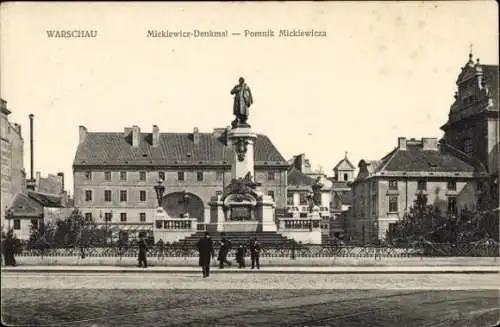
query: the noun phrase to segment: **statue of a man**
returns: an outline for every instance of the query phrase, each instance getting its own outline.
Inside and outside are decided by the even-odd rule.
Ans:
[[[237,118],[232,122],[232,126],[235,127],[239,124],[246,124],[248,119],[249,113],[249,107],[253,104],[253,100],[250,88],[247,85],[243,77],[239,77],[239,84],[238,84],[232,88],[231,93],[234,97],[233,113]]]

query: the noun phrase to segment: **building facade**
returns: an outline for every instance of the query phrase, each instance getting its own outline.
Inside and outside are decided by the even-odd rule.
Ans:
[[[500,163],[498,159],[499,153],[499,135],[498,80],[499,76],[498,65],[482,65],[478,59],[474,62],[472,52],[468,61],[462,69],[456,81],[457,88],[454,101],[450,108],[449,119],[441,128],[444,132],[443,141],[464,152],[484,165],[490,176],[487,191],[498,207],[498,177]]]
[[[342,239],[346,240],[345,230],[346,216],[352,204],[352,193],[349,184],[354,180],[355,174],[355,167],[348,158],[346,153],[344,158],[338,162],[338,163],[333,169],[334,177],[330,179],[331,183],[331,199],[330,210],[331,214],[330,225],[330,235],[335,239]]]
[[[446,144],[439,144],[436,138],[424,138],[417,140],[400,137],[397,148],[378,161],[369,161],[361,160],[359,164],[359,173],[355,180],[351,183],[353,202],[349,215],[349,220],[346,226],[350,235],[356,240],[362,243],[368,243],[385,239],[386,233],[390,226],[402,218],[413,205],[418,193],[423,193],[427,199],[427,203],[435,206],[440,209],[442,213],[457,215],[462,209],[475,207],[477,200],[477,189],[478,181],[487,177],[487,173],[483,166],[475,163],[473,159],[461,151]]]
[[[74,182],[74,204],[83,214],[99,223],[119,226],[123,231],[129,226],[148,229],[153,223],[153,219],[158,203],[154,187],[160,179],[164,182],[166,189],[161,201],[162,206],[170,217],[175,218],[186,216],[197,219],[200,223],[208,223],[210,218],[210,208],[209,204],[211,197],[222,193],[223,189],[231,182],[231,166],[234,154],[226,139],[228,128],[216,129],[211,133],[200,133],[196,127],[192,133],[161,133],[155,124],[151,133],[141,133],[139,126],[124,129],[124,133],[91,133],[81,125],[79,129],[79,143],[73,164]],[[287,163],[267,136],[259,134],[255,142],[255,181],[262,183],[261,190],[274,199],[277,208],[286,208]]]
[[[26,187],[26,176],[24,168],[24,142],[20,125],[9,121],[9,116],[11,112],[7,107],[7,102],[1,98],[0,108],[1,112],[0,128],[1,170],[0,215],[1,225],[5,227],[5,216],[6,210],[11,204],[16,193],[25,191]]]

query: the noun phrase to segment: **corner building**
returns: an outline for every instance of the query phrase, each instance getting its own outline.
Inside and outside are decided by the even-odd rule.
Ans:
[[[170,217],[175,218],[183,217],[186,212],[190,218],[196,218],[201,223],[210,223],[210,198],[221,193],[231,181],[231,165],[234,158],[234,151],[226,143],[228,128],[215,128],[212,133],[200,133],[196,127],[192,133],[161,133],[155,124],[151,133],[142,133],[138,126],[127,128],[122,132],[89,132],[85,126],[79,126],[79,143],[73,164],[75,205],[86,217],[92,218],[99,223],[119,226],[121,231],[134,229],[151,230],[153,225],[153,219],[158,203],[154,187],[160,179],[164,181],[166,189],[162,199],[162,206]],[[273,198],[277,209],[285,209],[288,164],[267,136],[259,134],[255,142],[255,181],[262,183],[262,191]]]

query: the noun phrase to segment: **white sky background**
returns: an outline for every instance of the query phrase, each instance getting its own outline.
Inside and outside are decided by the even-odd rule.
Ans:
[[[153,124],[157,124],[162,132],[191,132],[195,125],[202,132],[229,125],[232,119],[232,97],[229,93],[240,75],[244,76],[254,95],[249,121],[255,131],[268,135],[286,159],[297,153],[306,153],[315,168],[321,165],[327,174],[346,152],[356,166],[360,159],[379,159],[396,146],[397,137],[442,137],[439,127],[447,120],[460,68],[467,62],[470,42],[475,55],[485,64],[498,64],[498,11],[496,1],[475,2],[389,3],[210,3],[57,3],[53,4],[11,3],[1,5],[1,93],[11,111],[10,120],[21,124],[25,141],[25,167],[29,177],[29,113],[35,114],[35,171],[41,171],[43,176],[61,171],[66,175],[66,187],[73,194],[72,165],[78,142],[78,125],[85,125],[90,132],[121,132],[125,126],[139,125],[142,132],[151,132]],[[193,39],[146,38],[147,29],[191,30],[196,29],[242,32],[246,29],[263,31],[271,29],[293,28],[327,30],[327,38],[248,38],[240,37]],[[49,39],[45,31],[50,29],[84,29],[99,30],[97,39]]]

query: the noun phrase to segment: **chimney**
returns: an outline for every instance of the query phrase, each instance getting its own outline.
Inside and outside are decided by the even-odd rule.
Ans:
[[[132,128],[132,146],[134,147],[138,147],[140,143],[140,129],[138,126],[134,125]]]
[[[86,127],[81,125],[79,127],[79,144],[82,144],[85,140],[88,132]]]
[[[30,168],[31,180],[35,179],[33,174],[34,172],[34,149],[33,136],[34,132],[33,127],[34,115],[32,114],[29,115],[30,123]]]
[[[157,125],[153,125],[152,138],[152,146],[154,147],[159,145],[160,141],[160,136],[159,127]]]
[[[125,127],[124,130],[124,136],[127,137],[132,133],[133,128],[131,127]]]
[[[437,151],[438,149],[438,142],[437,138],[422,138],[422,143],[424,152],[425,151]]]
[[[36,180],[39,182],[41,179],[41,172],[37,171],[36,174]]]
[[[194,144],[198,145],[199,144],[199,140],[200,136],[199,135],[199,131],[197,127],[194,127],[193,132],[193,140]]]
[[[59,172],[58,174],[57,172],[57,176],[59,176],[61,180],[61,191],[59,192],[63,193],[65,191],[64,178],[64,174],[63,172]]]
[[[404,151],[407,150],[407,146],[406,139],[405,137],[399,137],[398,140],[398,147],[399,149]]]

